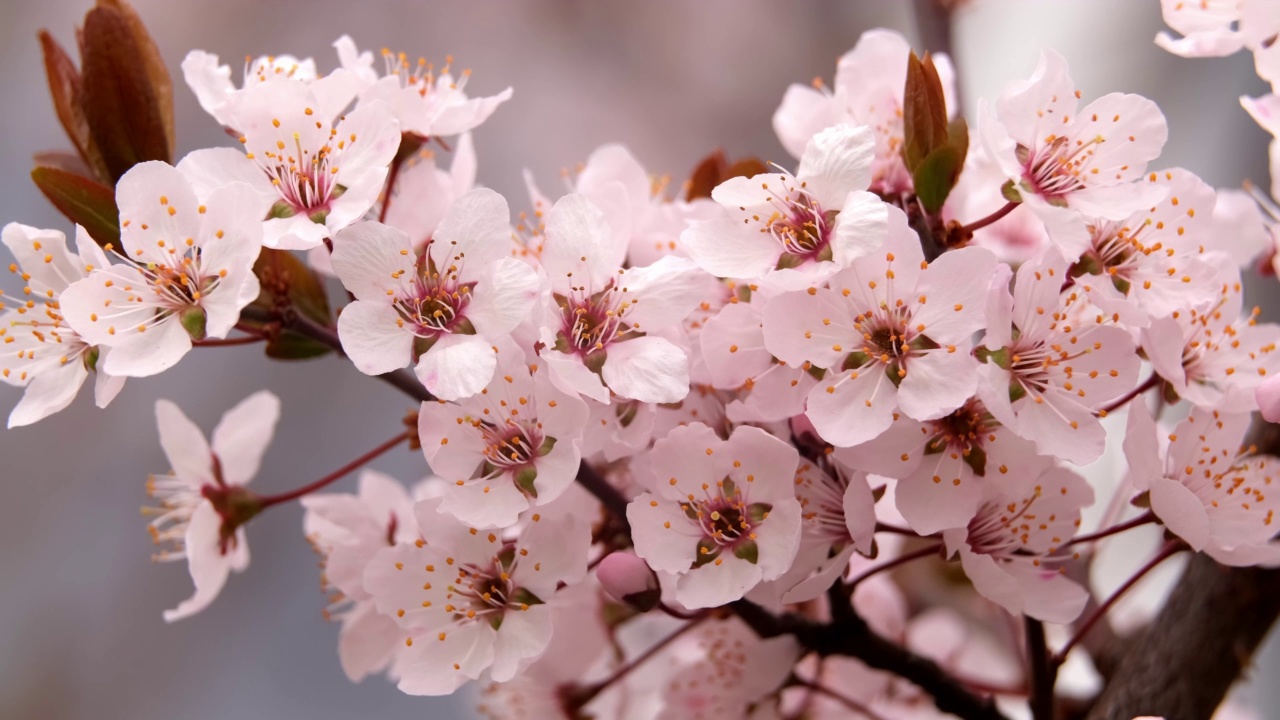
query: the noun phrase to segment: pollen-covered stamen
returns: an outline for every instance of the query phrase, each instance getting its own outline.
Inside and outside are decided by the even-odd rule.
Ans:
[[[926,423],[932,435],[926,446],[926,452],[941,452],[949,450],[967,458],[975,451],[982,452],[997,424],[979,400],[971,399],[951,414]]]
[[[829,475],[807,461],[802,462],[795,475],[796,495],[802,509],[802,530],[805,538],[833,545],[843,545],[852,542],[844,510],[844,498],[849,481],[846,475],[837,469],[835,475]]]
[[[384,76],[396,77],[400,80],[402,87],[409,87],[417,89],[420,95],[424,96],[441,89],[460,91],[464,89],[471,73],[470,69],[464,69],[456,79],[452,74],[453,56],[446,56],[445,64],[437,71],[434,65],[421,56],[411,64],[406,53],[402,52],[394,53],[388,48],[383,48],[381,52],[384,64]],[[447,86],[440,83],[447,82]]]
[[[611,279],[602,290],[593,293],[588,286],[573,286],[567,296],[556,295],[555,299],[561,310],[562,328],[557,337],[556,349],[562,352],[579,354],[585,357],[594,352],[605,349],[609,344],[642,334],[637,326],[627,323],[626,316],[638,300],[632,297],[628,288]]]
[[[1074,139],[1068,136],[1050,136],[1043,143],[1033,150],[1021,145],[1017,148],[1018,157],[1023,166],[1023,178],[1032,191],[1049,200],[1059,199],[1072,192],[1082,189],[1086,184],[1084,178],[1089,173],[1091,164],[1095,156],[1095,147],[1105,140],[1100,136],[1085,140]]]
[[[280,119],[274,118],[271,125],[276,129],[274,141],[255,152],[249,152],[245,155],[257,164],[279,193],[280,201],[272,211],[274,217],[283,217],[302,214],[320,222],[329,210],[331,201],[340,196],[345,189],[336,182],[342,153],[358,141],[355,132],[340,138],[336,129],[330,128],[327,135],[321,132],[324,126],[322,120],[315,120],[315,130],[306,127],[306,133],[283,127]],[[305,108],[308,122],[316,116],[313,108]],[[244,143],[248,140],[242,137],[240,142]]]
[[[698,544],[694,567],[710,562],[719,562],[718,556],[725,549],[754,563],[758,551],[755,544],[757,527],[766,519],[771,508],[768,504],[750,502],[744,489],[727,477],[711,486],[704,483],[702,499],[691,494],[679,505],[691,524],[700,529],[702,537]]]
[[[262,83],[272,79],[279,78],[289,79],[302,74],[302,67],[293,58],[278,58],[271,56],[260,58],[256,61],[250,56],[246,56],[243,74],[246,86],[255,83]]]
[[[991,502],[986,503],[968,525],[968,543],[974,552],[989,555],[998,559],[1007,560],[1020,556],[1038,555],[1025,549],[1031,538],[1032,532],[1044,522],[1034,510],[1036,502],[1042,495],[1042,486],[1036,486],[1032,495],[1019,501],[1012,501],[1002,505]],[[1040,562],[1051,558],[1037,558]]]
[[[830,242],[836,211],[824,210],[809,194],[804,183],[786,173],[777,175],[777,181],[762,180],[762,188],[768,193],[769,203],[774,209],[768,216],[753,215],[743,223],[758,225],[758,231],[769,235],[779,243],[784,253],[780,265],[790,267],[811,259],[817,261],[831,259]]]
[[[164,562],[182,560],[187,557],[185,542],[187,527],[195,508],[203,499],[200,487],[190,482],[166,475],[153,475],[148,478],[146,488],[147,494],[156,504],[141,507],[142,515],[152,517],[146,528],[158,550],[151,556],[154,562]]]
[[[490,562],[475,564],[449,558],[447,562],[454,575],[446,588],[445,603],[441,610],[450,614],[455,623],[466,623],[474,621],[486,621],[498,627],[507,611],[523,611],[543,601],[518,586],[513,578],[525,551],[507,542]],[[500,542],[491,531],[489,538],[491,542]]]
[[[393,278],[400,281],[401,286],[393,305],[400,317],[399,323],[420,337],[434,339],[443,334],[453,333],[472,334],[474,329],[466,319],[466,309],[472,298],[473,282],[464,283],[459,278],[465,259],[464,254],[459,252],[450,257],[447,265],[440,267],[430,258],[430,245],[416,265],[416,272],[412,275],[404,274]]]
[[[532,465],[541,452],[544,441],[540,428],[534,423],[512,420],[499,424],[477,420],[476,425],[486,445],[482,451],[486,462],[494,468],[495,472],[507,472],[520,469]]]

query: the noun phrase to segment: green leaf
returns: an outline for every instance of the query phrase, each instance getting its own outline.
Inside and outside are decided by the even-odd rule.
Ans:
[[[924,209],[931,214],[939,212],[957,182],[965,160],[964,150],[948,144],[933,150],[913,171],[913,179],[915,192]]]
[[[42,166],[31,170],[32,180],[49,201],[69,220],[84,227],[99,245],[119,244],[120,233],[118,212],[112,189],[95,180],[60,169]]]
[[[927,52],[922,60],[913,53],[909,56],[904,94],[903,112],[904,130],[903,159],[908,170],[915,174],[916,170],[936,150],[948,144],[948,125],[946,104],[941,82],[931,57]]]

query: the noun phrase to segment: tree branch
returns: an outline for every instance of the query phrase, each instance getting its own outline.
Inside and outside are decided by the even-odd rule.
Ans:
[[[841,614],[839,621],[831,624],[823,624],[795,615],[774,616],[763,608],[747,600],[739,600],[729,607],[762,637],[768,638],[784,634],[794,634],[801,645],[821,656],[841,655],[857,658],[870,667],[896,674],[910,681],[932,696],[939,710],[954,714],[966,720],[1007,720],[990,698],[982,698],[970,692],[938,664],[903,647],[875,633],[862,618],[851,612]]]

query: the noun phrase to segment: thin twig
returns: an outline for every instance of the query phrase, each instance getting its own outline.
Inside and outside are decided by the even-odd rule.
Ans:
[[[1187,547],[1181,540],[1175,540],[1166,544],[1158,553],[1127,580],[1087,617],[1067,642],[1053,657],[1053,663],[1058,666],[1063,663],[1070,652],[1091,629],[1099,622],[1121,597],[1141,579],[1168,558]]]
[[[338,480],[409,439],[408,433],[402,432],[339,469],[311,483],[287,492],[270,495],[261,495],[257,498],[263,508],[269,507],[299,498],[324,487]]]

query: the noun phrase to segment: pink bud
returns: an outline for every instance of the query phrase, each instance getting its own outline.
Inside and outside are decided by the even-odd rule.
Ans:
[[[1280,374],[1268,380],[1256,389],[1256,398],[1260,412],[1265,420],[1275,423],[1280,422]]]
[[[596,572],[603,588],[615,599],[642,612],[646,612],[657,606],[661,598],[661,593],[656,576],[646,563],[630,551],[617,551],[607,556],[599,563]]]

